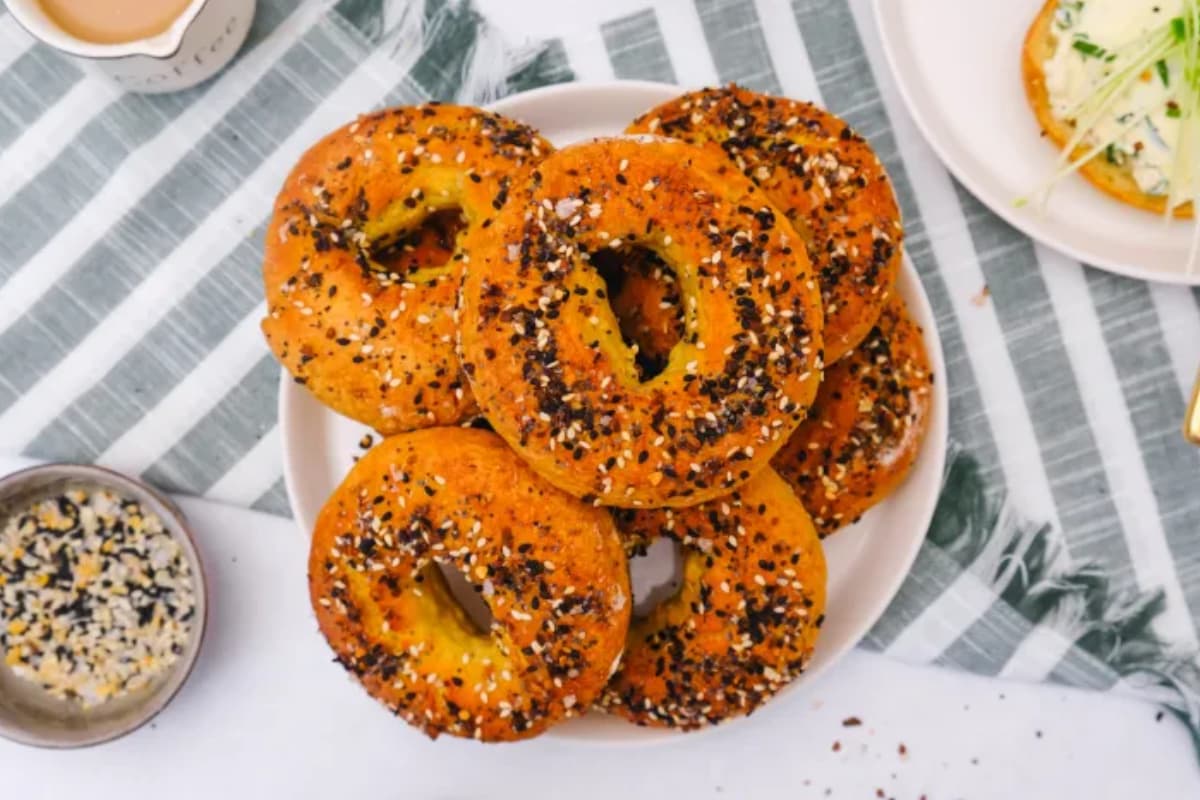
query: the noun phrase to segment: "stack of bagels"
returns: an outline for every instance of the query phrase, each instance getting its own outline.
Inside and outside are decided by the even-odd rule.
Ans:
[[[804,671],[825,615],[826,567],[820,539],[850,524],[904,480],[926,430],[932,381],[922,336],[893,286],[901,263],[902,226],[889,178],[866,141],[837,117],[810,104],[763,96],[733,86],[686,94],[633,120],[626,135],[555,148],[530,127],[485,110],[436,104],[380,110],[330,134],[301,157],[279,196],[265,240],[266,335],[282,365],[322,403],[385,437],[357,461],[321,511],[312,540],[308,580],[319,626],[340,661],[375,698],[421,731],[494,741],[526,738],[595,707],[640,724],[690,730],[751,712]],[[672,596],[635,616],[628,562],[661,537],[676,541],[681,555],[679,586]],[[469,616],[452,591],[445,574],[465,577],[487,607],[486,625]]]

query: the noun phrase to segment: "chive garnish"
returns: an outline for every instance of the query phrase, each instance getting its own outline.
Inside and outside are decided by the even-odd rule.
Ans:
[[[1072,45],[1075,49],[1087,57],[1098,58],[1103,58],[1106,54],[1106,50],[1092,42],[1082,39],[1076,39]]]
[[[1170,74],[1168,66],[1165,59],[1160,59],[1155,66],[1158,74],[1165,88],[1170,86]]]

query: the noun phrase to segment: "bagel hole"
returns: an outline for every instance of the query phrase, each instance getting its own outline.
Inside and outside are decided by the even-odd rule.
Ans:
[[[436,567],[440,571],[450,593],[480,634],[486,634],[490,631],[494,618],[489,607],[481,594],[462,572],[452,565],[436,561]]]
[[[635,300],[635,286],[646,286],[647,280],[655,284],[655,292],[668,307],[655,309],[656,313],[665,313],[665,317],[653,322],[664,327],[661,334],[672,348],[684,330],[684,317],[679,288],[674,271],[653,250],[634,245],[615,249],[604,249],[590,254],[590,262],[605,282],[608,303],[618,321],[623,341],[633,352],[640,381],[645,383],[662,373],[669,362],[670,348],[662,352],[653,352],[651,327],[643,306]]]
[[[678,542],[670,537],[660,537],[650,544],[643,554],[635,554],[629,561],[631,585],[634,600],[633,617],[638,620],[647,617],[653,610],[678,592],[682,583],[683,565],[682,551]]]
[[[458,235],[465,227],[466,221],[459,208],[450,208],[430,213],[418,227],[382,237],[371,243],[369,254],[374,268],[384,273],[405,276],[417,271],[447,266],[454,254]]]
[[[495,432],[494,428],[488,419],[480,414],[463,423],[463,427],[491,432]]]

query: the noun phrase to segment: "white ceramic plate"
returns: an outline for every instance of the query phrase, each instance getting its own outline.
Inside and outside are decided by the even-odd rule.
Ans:
[[[906,261],[898,285],[917,323],[922,326],[937,380],[930,431],[912,474],[901,488],[852,527],[826,541],[829,576],[826,622],[810,667],[791,688],[807,684],[855,645],[879,618],[911,567],[931,520],[942,481],[946,447],[948,410],[944,360],[932,312],[913,267]],[[321,506],[349,469],[367,428],[326,409],[283,373],[278,411],[284,446],[285,481],[298,526],[309,536]],[[620,133],[634,116],[680,93],[678,87],[644,82],[615,82],[596,85],[567,84],[519,94],[494,105],[493,109],[533,125],[558,146],[592,137]],[[677,734],[639,728],[612,717],[594,713],[552,729],[551,735],[613,742],[671,738]],[[671,571],[661,565],[639,564],[634,576]],[[787,704],[776,700],[768,709]],[[803,713],[793,703],[792,712]]]
[[[1040,136],[1040,128],[1025,99],[1020,66],[1023,39],[1044,0],[874,0],[874,8],[887,58],[909,110],[932,147],[958,180],[987,206],[1022,232],[1085,263],[1138,279],[1200,285],[1200,271],[1185,274],[1192,226],[1188,220],[1165,223],[1161,216],[1128,206],[1107,196],[1077,175],[1059,183],[1045,208],[1013,206],[1016,199],[1030,194],[1054,172],[1058,149]]]

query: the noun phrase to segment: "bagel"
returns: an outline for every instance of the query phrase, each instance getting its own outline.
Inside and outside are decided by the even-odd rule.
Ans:
[[[771,461],[776,470],[786,477],[810,511],[822,538],[853,522],[897,488],[911,470],[928,427],[933,377],[921,330],[913,322],[902,299],[893,294],[866,340],[827,370],[809,416]],[[647,258],[634,258],[612,303],[626,338],[639,348],[648,364],[655,364],[676,342],[681,332],[673,310],[679,303],[671,276]]]
[[[1044,134],[1061,149],[1069,144],[1077,132],[1075,121],[1064,119],[1056,108],[1047,83],[1046,66],[1054,57],[1059,44],[1061,30],[1056,24],[1061,0],[1046,0],[1027,31],[1022,50],[1022,78],[1028,102]],[[1164,213],[1167,197],[1163,194],[1149,194],[1143,191],[1134,174],[1134,158],[1122,158],[1121,164],[1107,154],[1099,154],[1080,166],[1079,173],[1097,188],[1114,198],[1132,206],[1157,213]],[[1121,26],[1122,38],[1105,44],[1112,47],[1128,44],[1134,32],[1131,25]],[[1172,213],[1177,218],[1193,218],[1193,207],[1190,201],[1175,208]],[[1124,0],[1090,0],[1090,4],[1116,6],[1116,13],[1122,13]],[[1091,144],[1080,144],[1071,154],[1072,159],[1080,158],[1093,148]],[[1154,71],[1146,70],[1151,84],[1159,79]],[[1163,107],[1168,99],[1164,96]]]
[[[634,553],[662,535],[679,542],[683,555],[682,585],[676,594],[630,626],[623,662],[601,696],[599,706],[639,724],[689,730],[750,713],[803,671],[812,653],[823,620],[827,573],[823,551],[808,515],[787,484],[769,468],[729,496],[687,509],[619,511],[613,514]]]
[[[560,489],[596,504],[624,507],[685,506],[725,494],[761,470],[807,412],[821,375],[821,300],[799,237],[757,188],[721,156],[677,141],[625,139],[596,140],[557,151],[538,166],[526,197],[505,207],[491,226],[469,231],[464,246],[472,256],[472,268],[465,270],[460,305],[460,351],[473,394],[490,423],[530,465]],[[677,272],[685,304],[686,336],[671,352],[664,372],[641,383],[631,350],[623,344],[602,277],[587,261],[591,252],[628,245],[651,249]]]
[[[588,708],[611,675],[622,652],[631,609],[628,570],[620,538],[609,515],[555,490],[530,470],[495,435],[478,429],[425,429],[384,439],[357,462],[320,512],[315,528],[309,560],[310,595],[319,626],[340,661],[378,701],[431,737],[446,734],[492,741],[528,738]],[[459,570],[481,595],[494,618],[489,630],[481,633],[451,594],[437,563]]]
[[[843,360],[827,369],[810,416],[772,460],[772,466],[787,480],[810,513],[822,538],[858,520],[864,512],[896,490],[911,470],[929,426],[934,378],[922,334],[899,295],[890,300],[868,338]]]
[[[702,145],[718,146],[746,176],[754,180],[806,240],[809,258],[818,277],[824,305],[825,362],[832,365],[867,335],[893,286],[901,263],[903,231],[899,210],[889,178],[871,146],[838,117],[812,104],[760,95],[733,85],[684,94],[638,117],[627,130],[632,133],[654,133]]]
[[[388,109],[367,115],[327,136],[301,157],[281,190],[266,235],[263,271],[268,313],[261,326],[271,349],[291,375],[325,405],[386,435],[417,428],[458,423],[476,410],[454,354],[456,271],[443,261],[459,223],[468,231],[488,221],[549,145],[527,126],[478,109],[432,105]],[[419,226],[432,217],[434,224],[423,234]],[[444,238],[448,214],[451,240]]]

